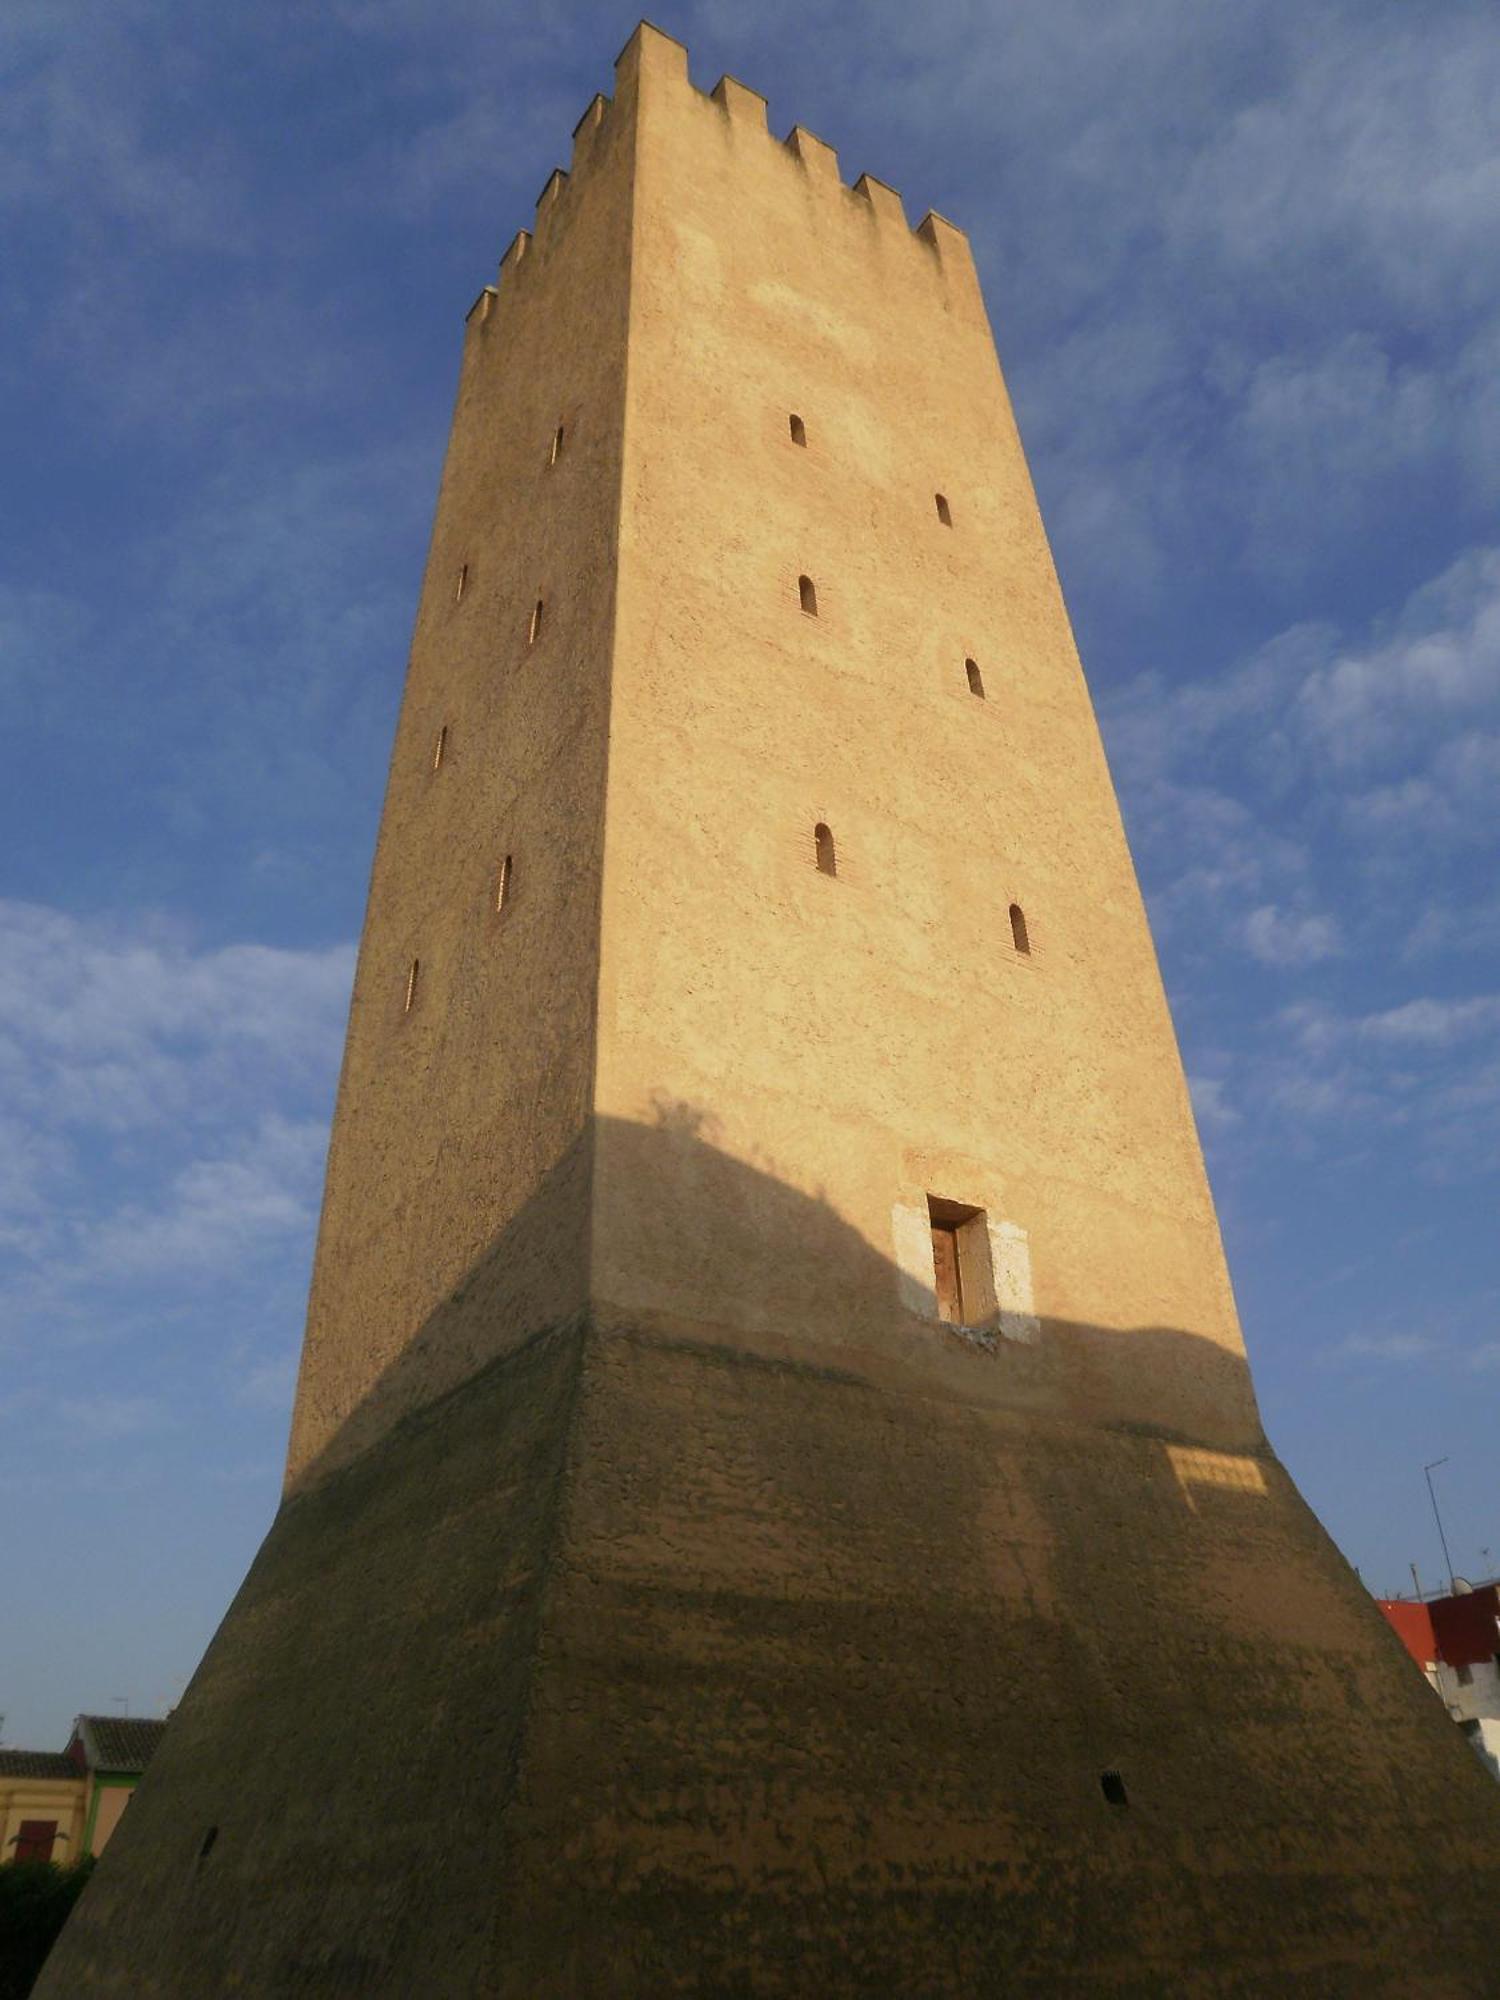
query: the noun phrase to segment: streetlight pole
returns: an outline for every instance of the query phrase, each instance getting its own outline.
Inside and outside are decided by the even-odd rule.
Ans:
[[[1450,1584],[1450,1594],[1454,1587],[1454,1575],[1447,1543],[1431,1477],[1431,1471],[1449,1462],[1446,1456],[1423,1467],[1428,1487],[1429,1495],[1438,1531]]]

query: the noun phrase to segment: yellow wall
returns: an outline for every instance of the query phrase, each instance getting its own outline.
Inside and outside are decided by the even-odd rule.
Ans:
[[[344,1457],[403,1411],[469,1375],[494,1349],[421,1331],[484,1259],[495,1348],[581,1307],[586,1299],[589,1130],[598,944],[599,841],[606,748],[624,378],[632,143],[621,120],[599,122],[602,99],[577,129],[574,179],[548,182],[534,241],[523,233],[469,315],[461,378],[372,878],[334,1128],[288,1472]],[[505,855],[515,863],[504,915],[493,906]],[[412,958],[422,964],[415,1008],[402,1011]],[[527,644],[532,606],[546,603],[539,639]],[[550,446],[560,422],[566,438],[554,464]],[[525,1203],[545,1185],[546,1201],[529,1215]],[[434,745],[446,727],[442,764],[433,769]]]
[[[59,1828],[52,1858],[65,1866],[81,1857],[86,1817],[88,1782],[81,1774],[77,1779],[27,1779],[0,1775],[0,1862],[14,1859],[16,1840],[23,1820],[54,1820]]]
[[[1229,1440],[1257,1434],[1248,1394],[1225,1401],[1222,1369],[1161,1379],[1095,1337],[1084,1360],[1061,1335],[983,1363],[955,1335],[912,1327],[906,1292],[873,1262],[829,1271],[815,1293],[769,1228],[760,1258],[727,1268],[719,1225],[690,1178],[630,1170],[631,1125],[680,1126],[830,1208],[920,1285],[927,1193],[986,1208],[1017,1247],[1011,1306],[1092,1330],[1184,1329],[1238,1355],[1239,1333],[1179,1057],[1105,761],[964,237],[939,220],[912,231],[890,189],[843,186],[833,152],[805,133],[773,139],[761,98],[727,81],[713,99],[691,87],[680,46],[645,30],[621,69],[620,103],[640,76],[626,450],[605,850],[598,1112],[625,1125],[601,1134],[594,1236],[594,1296],[628,1318],[644,1310],[866,1355],[871,1363],[962,1380],[965,1393],[1036,1399],[1081,1413],[1155,1417]],[[837,838],[837,880],[813,867],[813,827],[823,821]],[[1033,952],[1013,949],[1007,910],[1024,906]],[[815,579],[818,617],[800,611],[799,574]],[[968,656],[980,663],[987,698],[968,692]],[[789,413],[805,420],[806,448],[791,441]]]
[[[1235,1314],[1177,1050],[1115,799],[964,237],[936,218],[910,230],[897,195],[873,182],[844,187],[833,152],[806,133],[772,139],[761,99],[727,80],[711,98],[691,86],[679,44],[643,27],[577,131],[573,175],[549,178],[536,217],[473,312],[375,863],[329,1166],[288,1475],[335,1464],[529,1334],[593,1305],[598,1323],[651,1314],[862,1355],[869,1366],[1062,1412],[1168,1423],[1222,1444],[1257,1438]],[[688,1134],[827,1207],[876,1257],[825,1265],[816,1284],[771,1229],[735,1259],[679,1139]],[[928,1194],[986,1210],[1000,1312],[988,1350],[932,1323]],[[1196,1335],[1168,1365],[1150,1366],[1138,1330]],[[812,866],[817,821],[835,830],[837,879]],[[1024,906],[1033,950],[1014,950],[1007,910]],[[505,915],[492,906],[505,855],[515,868]],[[799,609],[798,574],[817,582],[817,619]],[[968,692],[968,656],[983,670],[986,699]],[[403,1006],[412,959],[422,966],[413,1009]]]

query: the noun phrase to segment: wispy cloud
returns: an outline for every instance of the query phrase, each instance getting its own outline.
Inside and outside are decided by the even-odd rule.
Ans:
[[[1322,915],[1285,913],[1272,903],[1253,909],[1244,922],[1244,942],[1251,955],[1267,965],[1281,967],[1306,966],[1337,955],[1341,949],[1338,926],[1332,918]]]
[[[84,1352],[108,1352],[116,1369],[145,1342],[153,1377],[161,1378],[174,1324],[195,1322],[210,1297],[226,1366],[238,1379],[270,1381],[261,1371],[294,1339],[317,1209],[330,1098],[352,969],[350,946],[297,951],[253,945],[201,948],[179,927],[156,920],[99,920],[13,903],[0,905],[0,1073],[15,1132],[0,1171],[0,1264],[10,1305],[2,1335],[13,1379],[53,1406]],[[147,1403],[131,1392],[98,1403],[68,1395],[63,1420],[103,1438],[133,1436],[145,1419]]]
[[[1432,1336],[1423,1333],[1409,1332],[1385,1334],[1353,1334],[1345,1338],[1334,1351],[1337,1357],[1354,1360],[1370,1360],[1397,1364],[1426,1360],[1441,1351],[1443,1343]]]

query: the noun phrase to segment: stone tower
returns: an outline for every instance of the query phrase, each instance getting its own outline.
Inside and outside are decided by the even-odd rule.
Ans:
[[[43,1995],[615,1995],[1491,1993],[1500,1937],[1500,1801],[1272,1456],[1261,1433],[1173,1032],[1107,769],[964,237],[933,215],[912,232],[897,196],[799,128],[774,141],[761,97],[727,78],[703,96],[672,39],[642,26],[468,321],[461,379],[376,859],[346,1048],[284,1504],[41,1988]]]

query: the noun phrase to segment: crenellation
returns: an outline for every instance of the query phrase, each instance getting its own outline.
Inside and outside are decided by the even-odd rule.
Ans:
[[[501,297],[514,283],[518,268],[524,262],[532,243],[532,231],[523,228],[517,231],[500,261],[497,288]]]
[[[481,324],[488,319],[498,299],[498,290],[496,286],[487,284],[480,291],[465,316],[466,323],[472,322],[477,312]]]
[[[874,176],[862,173],[851,186],[842,181],[837,150],[801,125],[793,125],[783,140],[775,141],[768,124],[768,100],[727,73],[706,93],[691,83],[686,46],[643,20],[616,61],[617,97],[595,93],[573,130],[572,168],[555,168],[538,196],[533,230],[520,230],[501,263],[501,284],[544,234],[584,165],[591,162],[619,104],[624,106],[629,127],[640,115],[642,93],[686,91],[697,105],[717,113],[726,133],[763,134],[802,167],[810,187],[859,201],[861,221],[898,226],[905,235],[916,237],[935,258],[945,278],[956,276],[975,304],[978,300],[978,283],[967,238],[961,230],[930,210],[915,229],[908,223],[900,192]]]
[[[757,131],[768,131],[768,102],[766,98],[726,74],[720,78],[709,94],[711,100],[733,124],[746,126]]]
[[[688,52],[685,45],[647,21],[642,19],[614,62],[618,97],[637,91],[642,81],[648,78],[665,82],[675,81],[691,88],[688,67]]]
[[[591,154],[596,137],[611,108],[612,100],[603,93],[596,92],[573,129],[572,171],[576,172],[582,160]]]
[[[538,228],[546,214],[553,206],[570,180],[567,170],[554,167],[537,198],[535,206]]]
[[[895,222],[904,230],[909,231],[901,195],[887,184],[868,174],[861,174],[849,192],[864,200],[877,218]]]
[[[829,186],[842,187],[837,151],[800,125],[794,125],[781,143],[800,163],[814,182]]]

